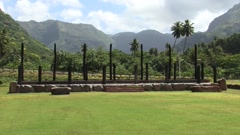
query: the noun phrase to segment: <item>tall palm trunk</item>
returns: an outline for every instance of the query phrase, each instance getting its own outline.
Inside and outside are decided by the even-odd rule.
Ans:
[[[183,53],[184,53],[186,44],[187,42],[187,35],[185,38],[185,41],[183,49]]]
[[[174,43],[172,50],[176,49],[175,48],[176,43],[177,39],[176,37]]]

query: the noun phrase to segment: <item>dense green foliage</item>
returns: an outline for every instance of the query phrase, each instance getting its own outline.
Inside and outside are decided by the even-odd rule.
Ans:
[[[21,43],[24,43],[24,48],[25,54],[24,56],[25,60],[25,64],[24,66],[28,68],[35,68],[36,65],[45,65],[45,64],[49,65],[50,61],[50,57],[51,53],[50,49],[45,46],[41,43],[37,41],[30,37],[29,36],[25,30],[17,23],[7,14],[0,12],[0,45],[1,49],[0,64],[1,68],[3,66],[10,68],[15,68],[19,65],[20,53]]]

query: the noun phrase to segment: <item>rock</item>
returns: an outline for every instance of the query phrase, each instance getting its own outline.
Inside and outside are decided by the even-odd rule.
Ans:
[[[212,85],[206,86],[208,85],[204,86],[194,86],[190,87],[191,91],[194,92],[221,92],[221,90],[219,86]]]
[[[82,92],[88,92],[92,91],[92,85],[83,85],[82,88]]]
[[[153,90],[153,86],[149,84],[147,84],[142,87],[144,87],[144,91],[152,91]]]
[[[102,85],[94,85],[93,87],[93,91],[104,91],[104,89]]]
[[[226,91],[227,89],[227,87],[226,80],[223,78],[217,81],[221,89],[222,90]]]
[[[69,95],[71,90],[71,88],[69,87],[52,87],[50,90],[52,95]]]
[[[19,88],[18,90],[19,86],[17,83],[18,82],[11,82],[9,88],[9,93],[18,93],[19,92]]]
[[[160,90],[163,91],[172,91],[173,89],[171,84],[170,84],[164,83],[166,84],[163,84]]]
[[[22,93],[27,93],[34,92],[33,87],[30,85],[21,85],[20,90],[19,92]]]
[[[159,84],[153,84],[153,86],[152,86],[154,91],[160,91],[161,87],[161,85]]]
[[[37,92],[45,92],[46,90],[46,89],[45,85],[32,85],[34,91]]]
[[[187,86],[185,84],[175,83],[176,84],[172,84],[172,86],[173,90],[178,91],[183,91],[187,89]]]
[[[46,90],[45,88],[46,91],[44,92],[51,92],[51,90],[54,86],[55,87],[57,86],[53,84],[50,84],[46,85]]]
[[[81,92],[82,90],[82,86],[78,84],[71,84],[67,86],[71,88],[71,92]]]

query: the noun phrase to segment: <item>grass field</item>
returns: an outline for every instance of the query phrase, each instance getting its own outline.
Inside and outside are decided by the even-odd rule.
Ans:
[[[66,96],[53,96],[48,93],[16,94],[7,94],[8,88],[0,88],[0,135],[88,135],[159,135],[163,134],[182,135],[235,135],[240,133],[240,91],[230,90],[226,92],[218,93],[202,93],[180,92],[154,92],[132,93],[106,93],[100,92],[78,93],[72,93]]]

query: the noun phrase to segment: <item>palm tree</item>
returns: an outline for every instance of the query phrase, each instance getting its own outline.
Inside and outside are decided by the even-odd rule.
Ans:
[[[176,43],[177,39],[181,37],[182,31],[182,26],[183,26],[182,22],[178,21],[177,22],[176,21],[172,27],[171,26],[171,31],[173,31],[172,34],[175,38],[175,40],[172,50],[174,50]]]
[[[131,43],[130,42],[131,47],[130,50],[134,56],[134,58],[136,53],[139,49],[139,42],[135,37]]]
[[[157,56],[158,54],[158,49],[156,48],[150,48],[149,53],[151,55]]]
[[[193,34],[194,33],[194,29],[193,25],[192,27],[193,23],[189,23],[191,22],[187,19],[187,21],[186,19],[183,25],[182,32],[182,36],[185,36],[185,41],[183,49],[183,53],[185,51],[185,47],[187,42],[187,38]]]

